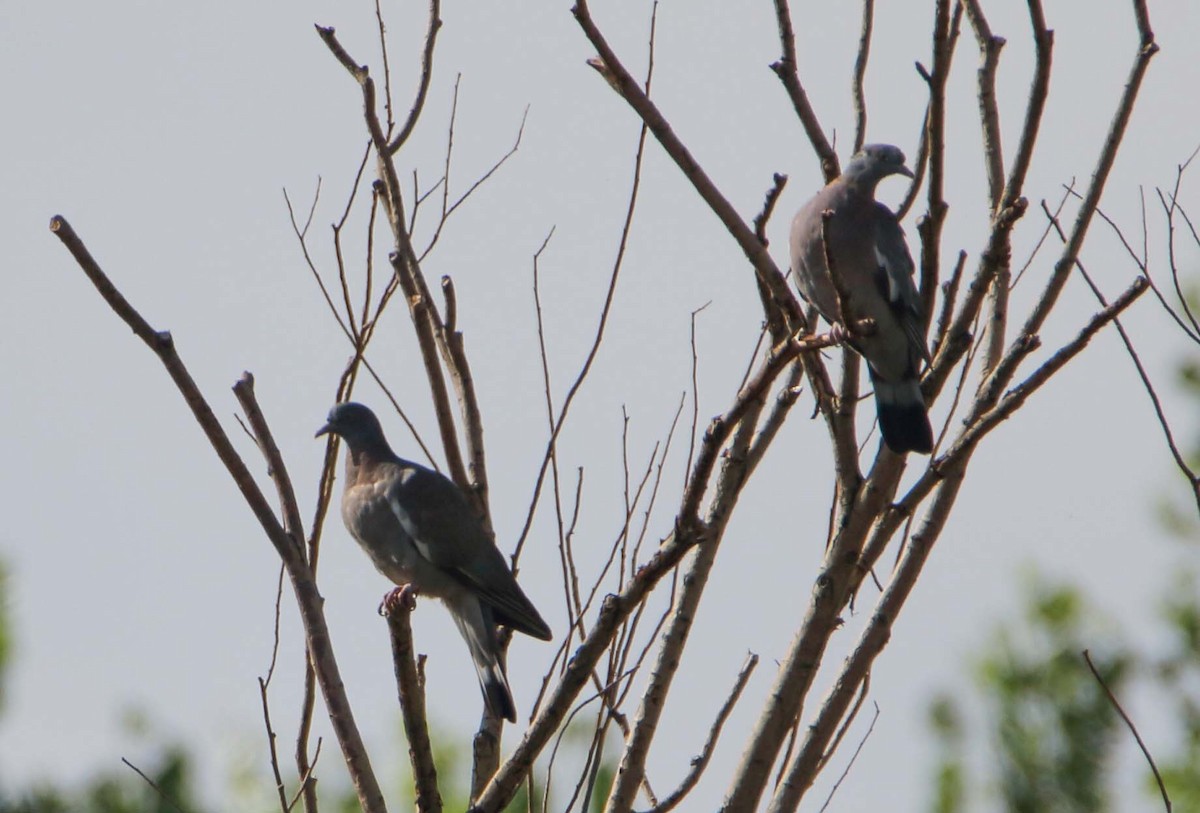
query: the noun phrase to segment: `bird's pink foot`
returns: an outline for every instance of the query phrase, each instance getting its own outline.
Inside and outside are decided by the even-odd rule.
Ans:
[[[406,584],[395,588],[387,593],[383,598],[379,607],[379,614],[386,617],[398,609],[403,609],[411,612],[416,606],[417,589],[411,584]]]
[[[829,334],[832,340],[837,344],[841,344],[847,341],[851,336],[850,332],[841,322],[836,322],[831,325]]]

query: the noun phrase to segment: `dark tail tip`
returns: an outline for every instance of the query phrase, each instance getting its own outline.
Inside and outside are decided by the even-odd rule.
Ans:
[[[517,713],[514,701],[503,675],[494,673],[488,675],[481,684],[486,705],[491,712],[498,717],[515,723],[517,719]]]
[[[933,433],[926,409],[922,403],[886,403],[877,400],[877,408],[881,434],[888,448],[897,453],[916,452],[922,454],[930,454],[933,448]]]

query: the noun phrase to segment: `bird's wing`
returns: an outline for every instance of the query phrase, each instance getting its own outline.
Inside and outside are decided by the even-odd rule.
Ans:
[[[434,471],[406,463],[389,489],[389,505],[420,555],[470,589],[494,607],[501,622],[532,636],[548,640],[552,637],[549,628],[518,585],[502,555],[490,538],[463,494],[453,482]]]
[[[793,220],[789,236],[792,279],[803,298],[817,309],[830,324],[839,320],[837,297],[826,265],[823,235],[823,212],[828,209],[836,212],[845,202],[847,190],[841,179],[832,182],[820,191],[798,211]],[[835,242],[833,249],[836,253],[837,223],[836,217],[830,228],[831,241]]]
[[[920,299],[914,280],[914,264],[905,240],[903,229],[893,213],[883,204],[875,203],[874,218],[874,248],[878,271],[877,285],[892,309],[896,313],[911,346],[929,363],[930,359],[923,331],[923,317]]]

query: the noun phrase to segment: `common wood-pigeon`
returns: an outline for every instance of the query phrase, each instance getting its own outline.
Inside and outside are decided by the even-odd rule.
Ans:
[[[886,445],[895,452],[931,453],[934,438],[920,387],[921,364],[929,360],[918,293],[913,280],[914,266],[902,229],[894,213],[873,198],[878,181],[895,173],[912,178],[900,148],[872,143],[854,155],[840,176],[826,186],[799,210],[792,223],[790,236],[791,274],[800,292],[832,325],[840,322],[837,290],[827,267],[822,227],[822,212],[831,211],[827,229],[829,254],[839,279],[849,313],[842,316],[847,321],[871,317],[877,327],[871,335],[849,336],[850,346],[866,359],[874,390],[881,434]]]
[[[422,594],[443,600],[470,650],[487,706],[495,715],[515,722],[516,710],[501,658],[496,629],[497,623],[542,640],[552,640],[551,630],[518,585],[504,559],[460,489],[442,474],[394,455],[385,438],[379,421],[370,409],[356,402],[335,405],[317,436],[330,433],[340,436],[348,447],[342,513],[346,527],[385,577]]]

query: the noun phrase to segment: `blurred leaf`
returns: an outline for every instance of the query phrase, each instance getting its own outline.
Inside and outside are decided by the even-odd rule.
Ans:
[[[11,615],[10,602],[10,584],[7,567],[0,560],[0,714],[5,709],[7,696],[6,687],[9,662],[11,656],[12,638],[10,622]]]

